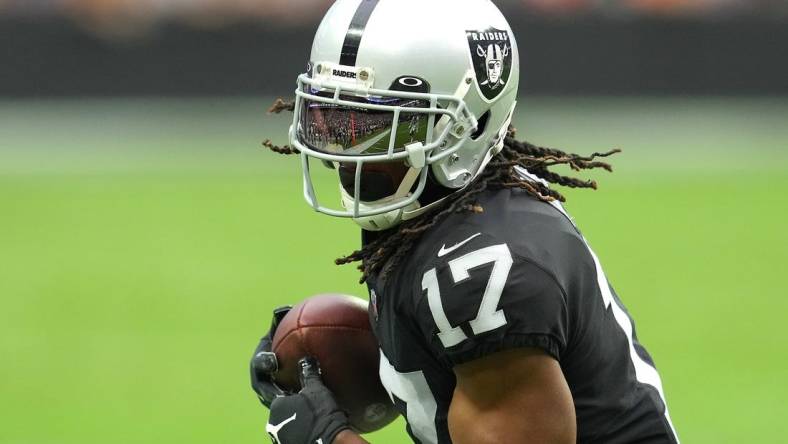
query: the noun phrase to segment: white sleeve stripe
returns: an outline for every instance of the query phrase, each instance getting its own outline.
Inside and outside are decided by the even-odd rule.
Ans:
[[[581,236],[595,264],[597,280],[605,308],[611,308],[614,318],[625,334],[628,344],[630,357],[635,370],[636,379],[640,382],[655,387],[662,401],[664,408],[664,415],[678,444],[679,439],[670,417],[661,379],[656,369],[642,359],[634,348],[633,329],[631,320],[619,304],[615,303],[610,286],[597,255],[593,251],[585,238]],[[572,220],[559,201],[552,201],[551,205],[558,210],[574,225]]]

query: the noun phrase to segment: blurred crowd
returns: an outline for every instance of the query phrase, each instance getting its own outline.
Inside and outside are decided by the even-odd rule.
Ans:
[[[141,32],[160,22],[185,22],[200,26],[220,26],[241,21],[258,20],[289,25],[317,21],[334,0],[0,0],[0,16],[12,16],[30,18],[53,16],[69,17],[86,26],[116,33]],[[788,17],[788,0],[496,0],[497,4],[504,8],[511,9],[521,7],[524,13],[535,15],[565,16],[588,15],[622,18],[646,16],[715,17],[750,15],[769,17],[779,16]]]
[[[520,3],[526,8],[536,13],[553,14],[592,14],[608,16],[628,17],[635,16],[704,16],[709,17],[742,14],[766,15],[778,10],[785,12],[788,8],[785,0],[517,0],[511,3]]]
[[[333,0],[0,0],[0,15],[43,16],[67,16],[95,22],[122,20],[141,21],[182,20],[208,24],[223,23],[253,18],[284,20],[290,22],[314,20],[314,16],[322,14]]]

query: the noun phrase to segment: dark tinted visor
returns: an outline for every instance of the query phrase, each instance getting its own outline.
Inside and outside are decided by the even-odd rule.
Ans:
[[[387,153],[392,135],[394,112],[374,110],[351,106],[341,106],[324,103],[304,98],[297,129],[297,136],[300,142],[317,151],[338,155],[378,155]],[[417,142],[426,143],[426,138],[430,115],[426,113],[416,113],[400,111],[394,142],[394,152],[403,151],[406,145]],[[359,103],[379,104],[409,108],[429,108],[429,103],[425,100],[390,98],[360,98],[352,96],[341,96],[342,99]]]

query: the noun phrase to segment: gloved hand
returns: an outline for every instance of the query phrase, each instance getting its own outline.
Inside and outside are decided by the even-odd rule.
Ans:
[[[270,330],[260,341],[250,363],[251,384],[261,402],[270,409],[269,422],[265,428],[276,444],[330,444],[341,431],[349,428],[346,414],[340,410],[331,393],[323,384],[320,375],[319,363],[313,358],[304,358],[299,363],[299,378],[303,389],[298,393],[287,392],[277,385],[270,376],[278,370],[277,356],[272,352],[272,342],[278,325],[290,310],[289,306],[274,309]]]
[[[266,429],[275,444],[331,444],[339,433],[344,430],[350,428],[346,414],[339,408],[331,392],[324,386],[320,377],[319,363],[313,358],[307,357],[299,361],[300,378],[302,387],[300,393],[275,398],[271,404],[269,420]]]
[[[291,309],[293,307],[287,306],[277,308],[273,312],[271,326],[267,334],[262,337],[255,351],[250,363],[250,368],[251,384],[253,389],[257,394],[261,402],[269,409],[275,397],[284,396],[288,394],[273,382],[271,375],[277,371],[278,367],[278,362],[274,353],[272,353],[272,343],[277,327],[281,321]]]

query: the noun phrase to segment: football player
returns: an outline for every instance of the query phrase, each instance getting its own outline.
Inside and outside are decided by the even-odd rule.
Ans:
[[[268,146],[280,152],[299,154],[303,167],[304,195],[309,205],[321,213],[353,219],[362,229],[362,248],[337,262],[341,264],[357,262],[370,293],[370,321],[380,346],[380,379],[407,422],[407,431],[414,442],[423,444],[538,443],[677,443],[660,379],[651,357],[638,341],[631,318],[608,281],[599,260],[560,203],[565,199],[552,185],[596,189],[596,183],[556,174],[549,167],[562,164],[578,170],[611,167],[598,159],[614,152],[583,157],[518,141],[510,124],[517,94],[520,70],[517,42],[505,18],[489,0],[337,0],[318,27],[306,73],[298,76],[295,102],[279,102],[273,111],[294,111],[289,147]],[[303,363],[303,391],[285,394],[270,380],[277,363],[271,352],[271,337],[285,309],[274,314],[274,327],[259,344],[252,361],[252,386],[270,411],[267,430],[277,444],[363,443],[318,377],[315,361]],[[311,178],[314,168],[334,168],[342,198],[336,207],[318,197]]]

